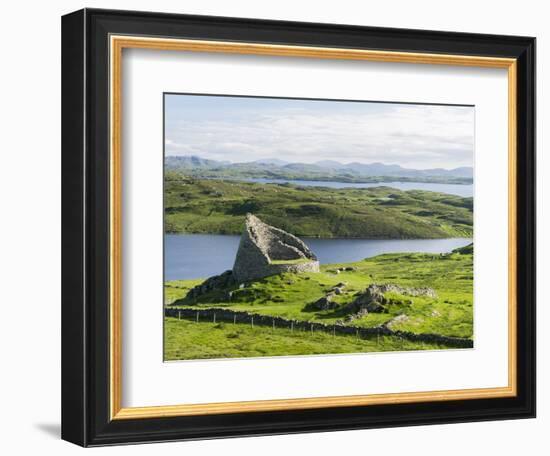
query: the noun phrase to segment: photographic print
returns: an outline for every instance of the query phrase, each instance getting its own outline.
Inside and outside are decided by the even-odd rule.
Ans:
[[[466,349],[474,347],[473,320],[473,220],[474,106],[165,93],[164,102],[164,361],[452,349]]]
[[[526,37],[141,12],[85,9],[64,15],[62,25],[62,439],[83,446],[93,446],[465,422],[534,417],[536,401],[535,38]]]

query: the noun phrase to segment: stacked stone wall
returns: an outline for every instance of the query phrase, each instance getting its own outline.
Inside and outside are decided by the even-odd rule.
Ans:
[[[406,331],[392,330],[386,326],[380,326],[372,328],[366,328],[349,325],[328,324],[287,319],[282,317],[271,316],[220,308],[199,309],[191,308],[177,308],[165,307],[165,316],[199,322],[210,322],[243,323],[260,326],[267,326],[273,328],[282,328],[300,331],[320,331],[336,335],[351,335],[361,338],[369,338],[375,336],[392,336],[415,342],[435,343],[454,348],[473,348],[473,339],[451,337],[435,334],[419,334]]]

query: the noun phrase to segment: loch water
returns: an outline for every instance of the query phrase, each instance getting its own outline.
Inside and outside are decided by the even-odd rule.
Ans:
[[[420,190],[444,193],[450,194],[462,197],[472,197],[474,191],[473,184],[455,184],[437,183],[415,182],[399,182],[359,183],[338,182],[326,181],[294,180],[273,179],[261,178],[251,178],[245,180],[249,182],[280,184],[288,183],[300,186],[323,187],[334,188],[338,189],[345,188],[368,188],[384,186],[395,188],[402,191],[415,190]]]
[[[240,235],[186,234],[166,234],[164,240],[165,280],[182,280],[202,278],[206,278],[232,268],[239,243]],[[386,253],[424,252],[429,253],[445,253],[473,242],[470,238],[424,239],[403,240],[399,239],[385,240],[359,239],[333,239],[301,238],[317,256],[322,264],[338,263],[359,261],[366,258]]]

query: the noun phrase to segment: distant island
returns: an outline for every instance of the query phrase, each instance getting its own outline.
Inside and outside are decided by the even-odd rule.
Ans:
[[[333,160],[318,161],[314,163],[291,163],[277,159],[266,159],[240,163],[235,163],[207,159],[196,156],[166,156],[165,161],[165,170],[182,172],[187,175],[198,178],[221,179],[268,179],[324,181],[351,183],[417,182],[430,183],[461,184],[467,185],[473,183],[473,167],[461,167],[447,170],[443,168],[423,169],[414,169],[380,163],[373,163],[367,164],[355,162],[344,164]]]

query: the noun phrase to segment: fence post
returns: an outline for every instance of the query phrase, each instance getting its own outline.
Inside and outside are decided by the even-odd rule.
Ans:
[[[196,316],[196,323],[200,322],[199,321],[199,311],[197,311]]]
[[[181,310],[178,310],[178,319],[181,320]]]
[[[294,328],[294,323],[292,320],[291,325],[291,332],[293,332]]]
[[[275,331],[275,322],[273,318],[272,321],[272,330]]]
[[[236,317],[237,317],[235,313],[234,316],[234,322],[232,323],[236,324]]]
[[[216,323],[216,313],[214,313],[213,316],[213,323]]]
[[[254,326],[254,317],[251,317],[251,325],[253,329]]]

